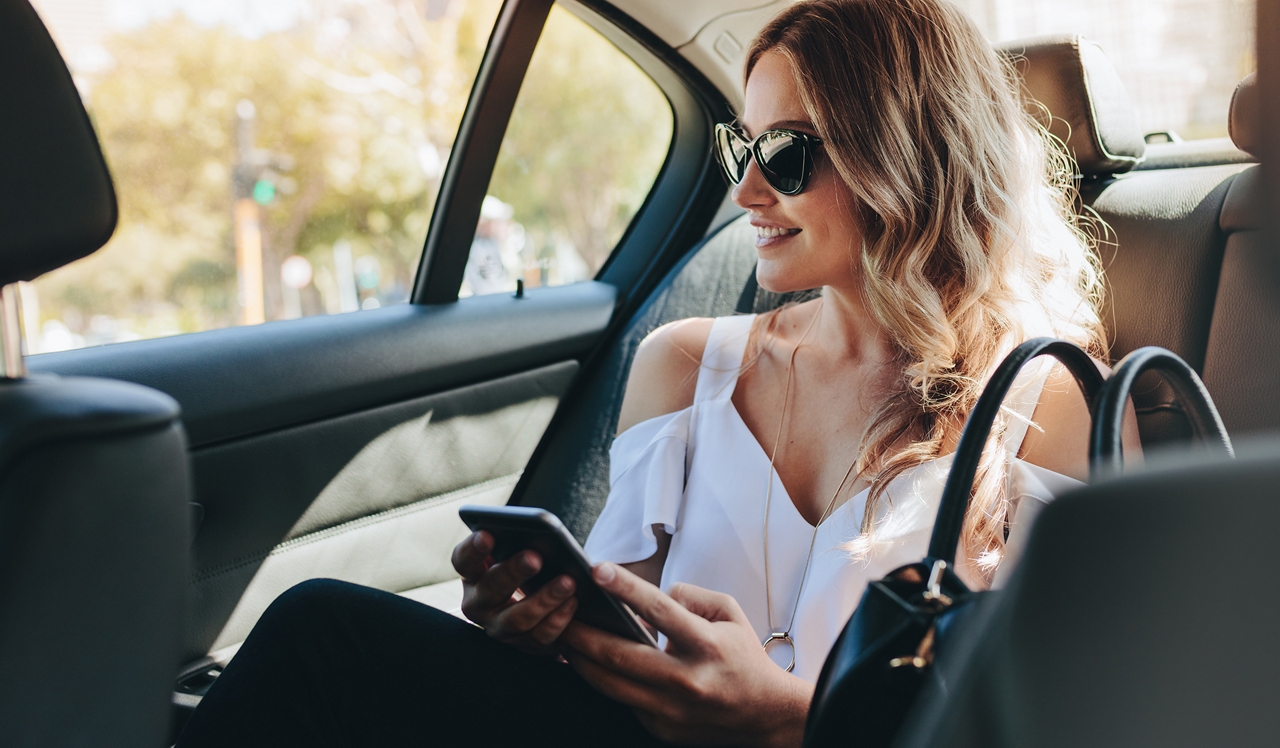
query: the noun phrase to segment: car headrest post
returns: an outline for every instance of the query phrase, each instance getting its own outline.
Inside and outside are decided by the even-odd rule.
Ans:
[[[23,345],[20,318],[20,305],[18,284],[13,283],[0,287],[0,380],[24,379],[27,373],[23,356]]]

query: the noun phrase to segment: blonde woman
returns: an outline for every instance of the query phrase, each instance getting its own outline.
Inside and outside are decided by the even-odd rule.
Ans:
[[[1046,334],[1074,341],[1101,358],[1106,348],[1097,311],[1102,285],[1095,259],[1072,214],[1066,158],[1021,110],[1012,73],[960,11],[942,0],[813,0],[789,7],[760,33],[747,56],[745,109],[737,121],[717,128],[717,146],[737,202],[757,228],[758,282],[772,292],[822,288],[819,298],[758,316],[687,320],[658,329],[642,344],[632,367],[612,454],[611,494],[586,548],[598,560],[595,581],[627,602],[661,634],[661,651],[576,623],[572,582],[565,577],[524,598],[515,589],[540,567],[532,551],[491,565],[492,537],[479,532],[455,548],[454,562],[465,583],[464,611],[485,633],[396,596],[334,582],[307,583],[287,593],[269,610],[194,717],[180,745],[492,743],[797,745],[822,661],[870,580],[923,557],[951,453],[985,379],[1007,351],[1026,338]],[[1024,375],[991,441],[964,531],[962,576],[973,588],[987,587],[1004,573],[1037,505],[1086,476],[1087,412],[1070,376],[1047,367]],[[1136,427],[1130,417],[1125,450],[1137,453]]]

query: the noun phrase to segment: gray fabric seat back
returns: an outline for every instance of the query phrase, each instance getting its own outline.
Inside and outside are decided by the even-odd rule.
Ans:
[[[744,215],[724,225],[688,253],[667,276],[632,319],[574,399],[565,403],[543,442],[543,450],[534,459],[521,503],[555,511],[579,540],[585,540],[608,495],[609,460],[607,454],[617,428],[618,416],[630,366],[640,342],[652,331],[666,323],[685,318],[723,316],[733,314],[748,278],[754,278],[756,255],[754,244],[755,230]]]
[[[1005,589],[990,596],[938,658],[939,676],[924,690],[896,745],[902,748],[1053,746],[1248,746],[1273,744],[1280,729],[1280,714],[1274,707],[1275,681],[1280,668],[1280,643],[1273,631],[1280,600],[1271,594],[1266,572],[1280,512],[1274,493],[1280,477],[1280,443],[1244,446],[1240,459],[1178,466],[1125,476],[1059,498],[1039,515],[1022,562]],[[1231,519],[1231,541],[1207,546],[1206,509],[1211,503],[1213,515]]]

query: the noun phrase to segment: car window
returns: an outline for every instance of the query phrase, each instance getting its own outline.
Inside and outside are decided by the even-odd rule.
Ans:
[[[1229,101],[1237,83],[1256,67],[1254,49],[1254,2],[1250,0],[996,0],[956,0],[969,13],[990,40],[1001,41],[1056,33],[1080,33],[1102,46],[1128,90],[1144,133],[1167,133],[1149,141],[1226,137]]]
[[[93,119],[117,188],[121,219],[112,240],[96,254],[24,285],[22,296],[31,353],[312,315],[352,311],[408,301],[439,183],[501,0],[296,0],[255,3],[189,0],[35,0],[34,4],[59,45]]]
[[[513,291],[519,278],[527,288],[567,284],[592,278],[608,257],[649,192],[663,164],[672,140],[673,116],[669,103],[657,85],[629,58],[579,18],[557,6],[552,9],[522,85],[484,202],[459,294],[465,296]]]

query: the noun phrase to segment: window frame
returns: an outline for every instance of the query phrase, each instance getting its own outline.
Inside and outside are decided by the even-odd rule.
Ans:
[[[666,158],[646,198],[595,278],[619,289],[618,315],[626,317],[637,298],[644,298],[670,266],[702,237],[727,190],[713,162],[710,133],[717,111],[730,111],[722,95],[671,47],[610,4],[599,0],[559,0],[559,4],[605,37],[654,81],[672,108],[673,134]],[[506,0],[495,24],[443,176],[410,300],[413,304],[449,304],[457,301],[469,252],[496,160],[527,69],[555,0]]]
[[[457,300],[468,252],[480,214],[481,206],[518,93],[554,0],[505,0],[500,10],[474,83],[443,176],[427,234],[410,302],[421,304],[450,303]]]

